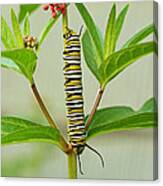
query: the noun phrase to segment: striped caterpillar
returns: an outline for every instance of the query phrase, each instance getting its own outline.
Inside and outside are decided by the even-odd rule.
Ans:
[[[63,54],[64,64],[64,69],[65,83],[64,85],[66,96],[67,118],[68,122],[68,133],[69,141],[72,146],[75,150],[78,158],[79,166],[80,173],[83,174],[81,167],[80,155],[83,151],[85,147],[87,147],[96,153],[101,158],[102,164],[104,167],[104,162],[102,156],[93,148],[86,144],[86,133],[84,117],[84,108],[83,103],[84,105],[83,97],[82,92],[83,94],[82,87],[82,79],[81,62],[81,58],[80,49],[81,51],[80,37],[82,29],[82,26],[79,33],[79,34],[68,28],[66,28],[66,31],[64,35],[63,34],[64,40],[64,50]]]

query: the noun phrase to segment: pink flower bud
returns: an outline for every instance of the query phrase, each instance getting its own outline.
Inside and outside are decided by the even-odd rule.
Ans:
[[[56,16],[56,12],[54,12],[56,11],[52,12],[52,17],[55,18]]]
[[[48,5],[44,5],[43,8],[45,11],[49,9],[49,5],[47,4]]]

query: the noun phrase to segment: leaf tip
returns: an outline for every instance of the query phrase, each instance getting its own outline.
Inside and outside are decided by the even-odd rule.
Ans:
[[[115,13],[116,9],[116,3],[113,3],[111,10],[112,11],[114,11]]]
[[[13,8],[10,9],[11,20],[16,20],[17,18],[17,17]]]
[[[113,3],[112,8],[116,8],[116,3]]]
[[[14,9],[12,7],[10,10],[11,16],[15,15]]]
[[[129,10],[128,9],[130,5],[128,2],[125,6],[125,9]]]

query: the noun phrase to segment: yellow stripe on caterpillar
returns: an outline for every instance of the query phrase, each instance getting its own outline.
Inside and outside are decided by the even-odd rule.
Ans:
[[[71,95],[73,96],[67,98],[66,101],[79,100],[83,100],[83,97],[78,95],[79,96],[75,95]]]
[[[82,68],[78,65],[71,65],[67,67],[63,70],[65,71],[74,70],[80,70]],[[67,65],[67,64],[66,63],[66,65]]]
[[[79,80],[72,80],[68,82],[64,85],[68,86],[72,86],[81,85],[81,81]],[[69,80],[67,78],[64,79]]]

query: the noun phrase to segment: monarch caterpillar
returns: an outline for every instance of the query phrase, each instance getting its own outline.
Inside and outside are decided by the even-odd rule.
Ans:
[[[82,92],[83,94],[82,87],[82,81],[81,60],[81,54],[80,49],[81,51],[80,37],[82,30],[82,26],[79,33],[79,34],[68,28],[66,28],[66,31],[64,35],[63,34],[64,40],[64,49],[63,53],[64,65],[64,71],[65,81],[64,85],[66,96],[67,117],[68,123],[68,133],[69,141],[72,146],[76,151],[78,159],[80,173],[83,174],[81,167],[80,155],[82,154],[83,150],[87,147],[96,153],[101,159],[103,167],[104,165],[104,161],[101,155],[93,148],[86,144],[86,135],[87,135],[85,127],[84,114],[84,108],[83,103],[84,105],[83,97]]]

